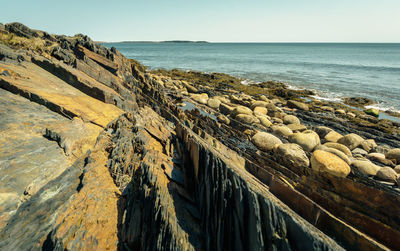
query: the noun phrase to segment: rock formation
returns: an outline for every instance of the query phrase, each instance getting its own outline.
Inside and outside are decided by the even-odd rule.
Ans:
[[[306,91],[288,91],[282,83],[267,82],[248,87],[240,84],[236,78],[224,74],[169,71],[150,71],[134,60],[127,59],[114,48],[109,49],[80,34],[71,37],[55,35],[32,29],[18,23],[12,23],[0,27],[0,250],[267,250],[383,250],[400,248],[400,201],[398,168],[400,144],[396,125],[334,104],[305,103],[301,96],[311,94]]]

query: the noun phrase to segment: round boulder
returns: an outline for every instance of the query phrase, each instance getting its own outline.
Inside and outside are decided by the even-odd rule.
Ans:
[[[268,103],[268,102],[257,100],[259,101],[253,101],[251,104],[251,108],[254,109],[256,107],[267,107]]]
[[[278,135],[279,136],[287,138],[289,135],[293,134],[293,131],[286,126],[282,125],[275,125],[271,126],[271,128],[274,134]]]
[[[201,104],[207,104],[208,98],[208,97],[207,93],[203,93],[201,94],[192,94],[191,97],[192,99]]]
[[[352,150],[358,147],[364,140],[362,137],[354,133],[350,133],[352,134],[348,134],[339,139],[337,142],[346,146],[351,150]]]
[[[319,150],[317,150],[313,152],[311,159],[311,166],[313,170],[320,172],[326,172],[338,177],[345,177],[349,174],[351,170],[349,165],[344,161],[340,158],[334,154],[325,151]]]
[[[292,133],[289,137],[289,141],[293,143],[295,143],[299,145],[306,151],[312,151],[316,146],[320,144],[320,139],[318,135],[318,134],[311,130],[305,130],[307,131]]]
[[[352,154],[349,148],[344,145],[337,143],[332,142],[328,142],[323,145],[330,148],[333,148],[341,151],[347,155],[348,157],[352,157]]]
[[[221,103],[222,102],[218,99],[214,98],[210,98],[209,100],[208,98],[207,105],[210,107],[216,109],[218,109]]]
[[[240,122],[247,124],[252,124],[258,122],[258,119],[251,115],[245,114],[239,114],[234,118]]]
[[[326,142],[336,142],[341,138],[344,136],[340,134],[333,130],[331,131],[330,132],[326,134],[324,138]]]
[[[385,154],[386,158],[387,159],[394,159],[398,162],[396,163],[400,163],[400,148],[395,148],[390,150]]]
[[[382,168],[378,166],[367,160],[356,160],[352,162],[352,166],[365,175],[374,176],[378,173],[377,172]]]
[[[270,127],[272,124],[268,118],[267,116],[263,115],[256,115],[256,117],[260,120],[260,124],[266,127]]]
[[[277,147],[276,147],[274,151],[276,156],[278,157],[278,161],[282,164],[288,167],[301,168],[307,168],[309,165],[309,160],[304,151],[299,145],[291,143],[284,143],[286,144],[281,144]]]
[[[258,132],[253,136],[251,140],[254,145],[259,149],[264,151],[268,151],[273,150],[276,145],[282,144],[282,142],[280,139],[273,135],[265,132]]]
[[[284,124],[300,124],[300,121],[296,116],[292,115],[287,115],[283,117],[283,120]]]
[[[267,108],[259,106],[258,106],[253,109],[254,113],[254,114],[258,114],[267,115],[268,111]]]
[[[253,111],[247,107],[243,106],[239,106],[235,107],[232,111],[231,116],[236,117],[236,115],[240,114],[244,114],[251,115],[253,114]]]
[[[396,181],[398,177],[397,173],[391,168],[386,166],[380,168],[376,175],[376,178],[383,181],[393,182],[397,182]]]

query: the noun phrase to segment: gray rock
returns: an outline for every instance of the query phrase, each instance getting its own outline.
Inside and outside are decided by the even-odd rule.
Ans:
[[[337,143],[338,143],[342,144],[346,146],[351,150],[352,150],[359,146],[364,140],[362,137],[354,133],[350,133],[352,134],[348,134],[338,140]]]
[[[391,182],[396,182],[396,181],[398,177],[397,173],[392,169],[392,168],[384,166],[386,167],[381,167],[378,172],[377,171],[376,177],[381,180]]]
[[[301,168],[307,168],[310,164],[309,160],[304,151],[299,145],[291,143],[287,143],[285,144],[280,144],[274,151],[277,158],[280,163],[288,167]]]
[[[385,155],[386,158],[389,159],[393,159],[397,161],[397,163],[400,163],[400,148],[394,148],[396,149],[392,149],[388,151]]]
[[[382,168],[378,166],[367,160],[356,160],[352,162],[352,166],[365,175],[374,176],[378,173],[377,172]]]
[[[365,157],[368,153],[368,152],[360,148],[356,148],[353,150],[352,151],[353,156],[357,157],[358,156]]]

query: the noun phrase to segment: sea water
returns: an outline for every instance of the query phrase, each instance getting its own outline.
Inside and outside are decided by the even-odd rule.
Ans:
[[[152,69],[158,68],[192,70],[207,72],[222,72],[243,78],[249,81],[258,82],[273,80],[285,82],[293,88],[301,88],[314,90],[319,98],[339,101],[342,97],[365,97],[376,101],[378,109],[400,111],[400,44],[378,43],[152,43],[123,42],[119,43],[106,43],[105,46],[109,47],[114,46],[128,58],[133,58]]]

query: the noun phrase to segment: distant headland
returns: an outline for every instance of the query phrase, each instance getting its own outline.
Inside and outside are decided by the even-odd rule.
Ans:
[[[210,43],[207,41],[200,41],[182,40],[169,40],[165,41],[127,41],[113,42],[109,42],[97,41],[97,43]]]

